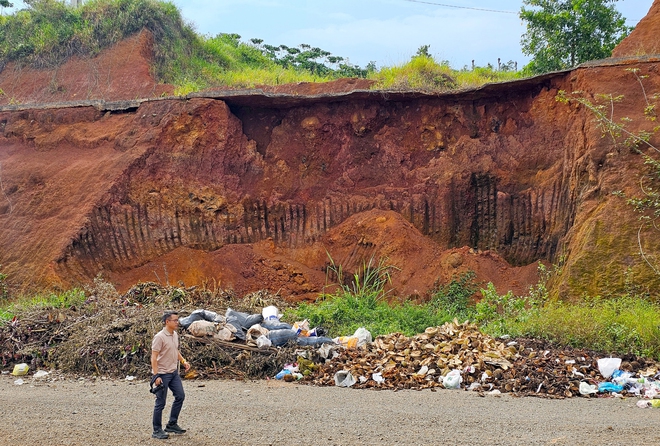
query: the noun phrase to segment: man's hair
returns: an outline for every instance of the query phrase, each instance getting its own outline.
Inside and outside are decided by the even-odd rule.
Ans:
[[[165,324],[168,319],[173,315],[178,315],[178,312],[172,311],[168,311],[164,313],[161,319],[163,324]]]

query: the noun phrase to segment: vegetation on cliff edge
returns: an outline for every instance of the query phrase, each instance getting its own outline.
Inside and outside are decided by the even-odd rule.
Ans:
[[[177,7],[169,2],[153,0],[92,0],[77,8],[73,8],[59,0],[32,0],[29,7],[8,16],[0,16],[0,70],[9,61],[37,68],[57,67],[72,56],[89,57],[146,28],[154,35],[154,75],[159,82],[176,85],[178,95],[215,87],[251,88],[260,85],[274,85],[299,82],[323,82],[345,77],[369,78],[375,81],[374,88],[400,91],[413,90],[436,92],[512,79],[520,75],[508,64],[496,70],[492,66],[453,69],[445,62],[436,62],[429,53],[427,45],[421,47],[410,61],[400,66],[377,68],[373,61],[364,68],[351,64],[343,58],[304,43],[296,47],[270,45],[255,37],[246,43],[238,34],[224,33],[213,36],[196,34],[192,25],[185,23]]]

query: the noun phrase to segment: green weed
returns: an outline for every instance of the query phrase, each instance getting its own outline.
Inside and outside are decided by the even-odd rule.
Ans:
[[[86,298],[84,290],[74,289],[58,293],[53,293],[39,294],[23,297],[19,297],[10,302],[3,302],[0,306],[0,324],[10,320],[19,313],[25,313],[35,309],[46,309],[69,308],[73,306],[77,306],[84,302]]]

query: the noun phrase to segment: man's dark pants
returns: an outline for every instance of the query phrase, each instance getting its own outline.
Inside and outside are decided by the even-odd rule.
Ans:
[[[168,374],[161,374],[160,376],[163,382],[163,388],[157,393],[153,415],[153,423],[154,433],[162,429],[162,413],[166,403],[167,389],[171,389],[175,399],[172,405],[170,416],[168,424],[177,424],[179,415],[181,410],[185,395],[180,375],[176,371]]]

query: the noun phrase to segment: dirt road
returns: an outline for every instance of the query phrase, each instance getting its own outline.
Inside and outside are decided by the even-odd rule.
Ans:
[[[649,445],[660,443],[660,409],[640,409],[635,406],[636,399],[614,399],[610,398],[551,400],[532,398],[516,398],[509,395],[480,397],[476,393],[457,390],[421,391],[372,391],[330,387],[316,387],[277,381],[244,382],[228,381],[183,381],[187,396],[179,422],[188,432],[165,441],[150,438],[153,401],[146,382],[102,380],[58,380],[44,384],[28,376],[23,385],[14,385],[16,377],[4,374],[0,378],[0,406],[3,410],[3,419],[0,425],[0,445],[149,445],[166,444],[189,445],[423,445],[434,444],[473,445]],[[170,395],[166,415],[172,400]]]

